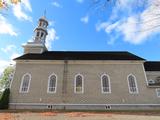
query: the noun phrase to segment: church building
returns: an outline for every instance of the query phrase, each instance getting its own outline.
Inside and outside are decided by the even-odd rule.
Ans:
[[[23,45],[24,49],[24,54],[21,56],[14,59],[16,62],[16,66],[13,80],[11,84],[11,88],[10,99],[9,105],[10,109],[44,109],[87,110],[133,110],[160,109],[160,62],[156,61],[148,61],[136,55],[126,51],[48,51],[45,45],[45,42],[47,34],[47,30],[48,22],[44,16],[39,19],[38,25],[34,31],[35,35],[33,41],[34,42],[27,42],[26,45]]]

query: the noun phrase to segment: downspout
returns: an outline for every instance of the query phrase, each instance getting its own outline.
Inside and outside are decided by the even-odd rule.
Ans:
[[[68,60],[64,60],[64,64],[63,75],[62,88],[62,102],[65,103],[67,102],[66,98],[67,90],[67,84],[68,70]],[[65,110],[65,105],[64,108]]]

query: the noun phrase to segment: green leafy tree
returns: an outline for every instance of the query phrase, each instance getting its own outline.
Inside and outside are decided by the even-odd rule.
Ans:
[[[3,73],[1,78],[0,79],[0,89],[2,89],[9,88],[10,84],[11,81],[13,77],[14,67],[10,66],[6,68]]]

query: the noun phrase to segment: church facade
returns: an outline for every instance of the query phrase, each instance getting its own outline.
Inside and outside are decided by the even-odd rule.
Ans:
[[[127,110],[160,109],[160,62],[152,61],[148,61],[138,56],[128,52],[124,51],[104,51],[100,52],[94,51],[48,51],[45,45],[45,41],[47,34],[47,29],[48,23],[45,17],[41,17],[39,21],[38,25],[34,32],[35,32],[34,42],[29,42],[24,46],[24,54],[19,57],[14,59],[16,62],[16,67],[13,80],[11,84],[10,104],[10,109],[68,109],[91,110]]]

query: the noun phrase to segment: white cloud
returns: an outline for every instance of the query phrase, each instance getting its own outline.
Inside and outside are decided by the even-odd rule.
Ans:
[[[10,58],[10,64],[14,65],[16,62],[12,60],[15,59],[17,57],[21,56],[19,55],[21,54],[15,52],[13,53],[12,54]]]
[[[15,64],[15,60],[14,62],[13,59],[19,56],[20,56],[19,52],[16,51],[18,51],[16,46],[12,44],[8,45],[5,47],[0,49],[4,52],[5,52],[5,56],[9,58],[7,60],[0,57],[0,75],[6,67],[12,64],[13,66]]]
[[[87,15],[83,17],[82,16],[81,21],[86,24],[87,23],[89,22],[89,16]]]
[[[8,22],[6,18],[4,18],[0,13],[0,34],[8,34],[12,36],[17,36],[18,35],[15,31],[14,27]]]
[[[21,0],[22,4],[24,5],[25,9],[31,12],[32,12],[32,8],[29,0]]]
[[[102,29],[104,29],[106,33],[109,33],[113,31],[111,30],[113,30],[117,27],[118,27],[120,23],[118,22],[120,21],[116,22],[112,24],[108,22],[103,22],[101,23],[96,25],[96,30],[99,31]]]
[[[160,28],[156,26],[159,26],[160,24],[159,22],[160,20],[159,16],[158,16],[155,14],[160,12],[160,10],[159,9],[155,9],[155,7],[153,4],[146,9],[138,16],[133,16],[133,15],[127,18],[128,19],[121,24],[123,25],[120,25],[118,29],[123,33],[125,39],[124,40],[131,43],[135,44],[139,44],[149,39],[147,39],[147,38],[159,32],[160,32]]]
[[[98,31],[103,30],[109,35],[110,35],[110,34],[113,30],[117,29],[117,28],[120,24],[119,20],[118,22],[113,23],[115,24],[108,23],[110,22],[105,22],[97,24],[96,26],[96,30]],[[114,37],[109,36],[111,37],[107,42],[109,45],[113,45],[115,41],[115,40],[119,38],[119,34],[115,34],[117,35],[114,35]]]
[[[130,7],[127,6],[125,2],[123,5],[122,3],[121,8],[117,8],[113,10],[115,15],[111,16],[110,20],[106,22],[99,23],[96,27],[97,32],[98,31],[103,30],[112,38],[110,39],[116,39],[118,38],[114,36],[110,36],[113,34],[111,33],[115,33],[119,36],[121,36],[121,34],[124,38],[123,40],[132,44],[140,44],[148,40],[148,37],[151,37],[156,34],[160,32],[160,10],[159,8],[160,4],[160,0],[151,0],[153,1],[148,1],[148,5],[143,11],[138,13],[138,14],[133,13],[133,11],[131,11]],[[119,11],[116,11],[120,9],[123,10],[123,7],[125,11],[130,11],[129,14],[125,15],[126,16],[121,16],[119,20],[114,20],[119,16],[117,15]],[[155,1],[159,2],[159,6],[156,6]],[[125,1],[127,0],[124,0]],[[116,22],[113,22],[114,21]]]
[[[61,6],[58,2],[52,2],[52,5],[58,8],[62,8],[62,4]]]
[[[11,58],[10,56],[11,61],[15,58],[19,56],[20,56],[20,54],[15,52],[11,55]]]
[[[0,67],[0,76],[2,74],[5,68],[11,65],[15,65],[15,61],[13,61],[13,59],[21,55],[15,52],[14,51],[11,55],[11,56],[9,60],[6,60],[0,59],[0,64],[1,62]]]
[[[10,65],[10,62],[5,60],[0,59],[0,64],[1,62],[0,67],[0,75],[1,75],[6,67]]]
[[[75,0],[79,3],[83,3],[85,1],[83,0]]]
[[[12,50],[16,48],[16,46],[14,45],[9,45],[4,48],[1,48],[2,51],[6,53],[14,51]]]
[[[33,42],[34,41],[33,38],[31,38],[26,41],[28,42]],[[26,44],[25,42],[24,44]]]
[[[48,34],[46,38],[46,45],[48,49],[49,49],[53,48],[50,46],[52,46],[52,42],[55,40],[59,39],[59,37],[58,37],[56,32],[55,29],[51,28],[52,29],[48,29]]]
[[[124,22],[119,26],[116,28],[123,34],[124,38],[124,41],[126,41],[130,43],[137,44],[139,44],[147,40],[146,38],[153,33],[151,32],[153,31],[145,31],[145,28],[149,27],[147,25],[145,26],[144,24],[138,25],[140,24],[135,24],[138,22],[136,18],[132,16],[133,17],[130,17]]]
[[[55,25],[55,21],[49,21],[49,26],[54,26]]]
[[[31,17],[28,15],[27,14],[24,10],[25,9],[27,11],[32,12],[31,4],[30,4],[29,0],[22,0],[22,3],[19,3],[15,5],[13,5],[13,14],[18,18],[16,19],[22,20],[26,20],[32,22],[32,17]]]

